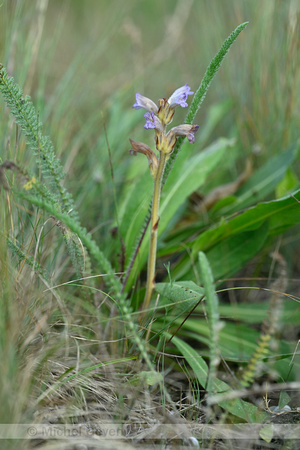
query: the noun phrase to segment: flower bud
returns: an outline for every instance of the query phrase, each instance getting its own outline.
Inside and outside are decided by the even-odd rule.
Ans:
[[[169,131],[167,135],[165,135],[162,133],[156,133],[156,146],[157,150],[161,151],[168,154],[172,152],[177,141],[177,137],[182,136],[186,136],[191,144],[195,142],[195,134],[200,126],[196,125],[190,125],[184,124],[173,128]]]
[[[166,135],[162,133],[157,133],[156,136],[156,146],[157,150],[166,154],[170,154],[173,150],[176,142],[176,137],[174,134],[170,134],[170,132]]]
[[[170,107],[169,103],[168,103],[167,99],[164,98],[159,100],[159,106],[158,117],[163,124],[165,125],[169,124],[172,120],[175,112],[175,109]]]
[[[151,149],[150,147],[145,144],[144,143],[135,141],[131,139],[129,139],[133,148],[129,150],[130,155],[131,154],[136,155],[137,153],[141,153],[143,154],[147,157],[150,171],[153,178],[155,178],[157,170],[158,164],[158,160],[155,154]]]

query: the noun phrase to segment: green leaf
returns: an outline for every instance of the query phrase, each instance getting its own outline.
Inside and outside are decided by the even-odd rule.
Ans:
[[[128,380],[128,384],[133,385],[138,385],[143,384],[149,386],[154,386],[162,382],[163,382],[163,375],[160,373],[156,371],[152,370],[153,371],[142,371]]]
[[[280,198],[286,196],[289,191],[294,190],[298,183],[298,180],[295,174],[291,168],[288,168],[284,176],[280,182],[278,184],[276,188],[276,198]]]
[[[161,295],[174,303],[172,306],[172,314],[180,315],[192,309],[204,296],[204,289],[197,286],[194,282],[190,281],[186,281],[184,282],[172,282],[172,284],[166,283],[157,283],[155,289]]]
[[[190,366],[193,370],[195,375],[199,382],[202,387],[206,388],[208,377],[208,367],[206,363],[202,357],[188,344],[181,339],[173,335],[172,342],[177,348]],[[172,337],[169,333],[165,333],[168,340]]]
[[[274,432],[274,426],[271,422],[271,424],[267,424],[262,427],[259,432],[260,437],[266,442],[270,443],[273,438]]]
[[[43,182],[39,186],[39,194],[48,202],[52,203],[53,206],[61,208],[66,213],[79,223],[78,216],[72,196],[61,183],[64,176],[64,171],[60,161],[56,156],[53,145],[49,137],[42,134],[42,125],[40,122],[34,106],[29,97],[23,97],[23,92],[12,77],[8,76],[7,69],[1,69],[2,74],[0,78],[0,91],[16,122],[20,127],[26,138],[26,142],[28,147],[35,156],[37,166],[40,169],[43,176]]]
[[[124,214],[120,221],[120,232],[124,239],[125,246],[129,253],[134,247],[140,234],[140,231],[145,221],[145,218],[149,209],[149,205],[151,201],[151,197],[153,192],[153,180],[150,173],[144,173],[142,177],[135,183],[127,200],[124,210]]]
[[[180,206],[189,196],[193,192],[203,185],[209,174],[219,165],[221,160],[235,143],[235,139],[229,139],[221,138],[209,146],[206,150],[202,151],[191,158],[187,159],[187,155],[182,151],[179,155],[162,193],[160,209],[160,214],[161,218],[159,224],[160,234],[164,229]]]
[[[184,256],[177,268],[173,272],[173,277],[182,278],[190,270],[192,262],[196,260],[199,251],[205,251],[207,255],[216,246],[230,237],[243,232],[257,230],[268,220],[268,236],[276,236],[292,226],[300,223],[300,209],[299,205],[300,199],[300,190],[290,196],[277,200],[262,203],[250,208],[243,213],[229,220],[222,219],[219,225],[215,226],[199,235],[190,245],[192,247],[192,251],[188,256]]]
[[[264,166],[257,170],[239,190],[236,194],[236,202],[232,205],[222,210],[222,214],[231,214],[253,204],[261,201],[274,191],[274,190],[280,181],[284,176],[286,171],[293,162],[299,151],[299,142],[293,145],[286,151],[270,159]],[[283,195],[287,195],[285,191]]]
[[[278,405],[280,409],[287,405],[288,405],[289,401],[290,403],[291,398],[287,392],[283,390],[283,391],[280,392],[279,404]]]
[[[227,322],[220,331],[219,342],[219,349],[224,359],[235,361],[248,360],[251,356],[257,347],[257,343],[256,342],[259,336],[259,332],[243,324],[233,323]],[[182,326],[181,330],[189,337],[208,344],[209,345],[210,334],[208,325],[206,320],[189,318]],[[180,320],[176,320],[176,325],[181,323]]]
[[[202,357],[188,344],[175,336],[171,339],[173,343],[185,358],[193,370],[196,377],[200,384],[205,388],[206,388],[208,376],[208,366]],[[230,400],[221,400],[218,404],[224,409],[236,416],[248,422],[256,422],[262,420],[266,415],[255,406],[238,398]],[[214,390],[218,393],[230,393],[232,390],[229,385],[215,377],[214,382]],[[171,337],[171,334],[165,333],[168,339]]]
[[[227,277],[236,272],[248,261],[257,254],[264,244],[268,235],[268,222],[266,221],[256,230],[236,234],[222,241],[207,252],[207,257],[209,261],[216,280]]]
[[[299,223],[300,219],[300,210],[298,200],[300,201],[300,190],[293,194],[293,197],[289,196],[279,200],[275,200],[268,202],[261,203],[253,207],[236,217],[228,221],[223,220],[219,226],[215,227],[200,235],[193,245],[193,253],[209,248],[221,241],[226,237],[245,231],[258,229],[267,220],[269,220],[269,234],[274,235],[278,234],[293,225]]]
[[[262,322],[267,315],[269,308],[269,302],[258,302],[253,304],[248,304],[220,305],[219,308],[221,316],[228,319],[241,321],[252,324],[257,324]],[[283,301],[283,309],[280,316],[280,322],[284,324],[292,326],[294,325],[298,325],[300,321],[300,311],[298,306],[295,302],[291,301]],[[247,290],[254,289],[261,289],[257,288],[246,287]]]
[[[199,252],[199,261],[201,272],[201,279],[204,287],[207,304],[208,313],[210,317],[211,327],[211,332],[213,332],[213,328],[216,326],[219,320],[219,313],[218,308],[219,304],[217,295],[215,291],[213,274],[210,266],[205,254],[203,252]]]

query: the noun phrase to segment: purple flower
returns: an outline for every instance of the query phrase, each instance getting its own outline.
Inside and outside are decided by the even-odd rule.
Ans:
[[[146,123],[144,126],[145,129],[155,129],[160,132],[164,131],[163,130],[163,127],[158,117],[152,112],[150,113],[148,112],[144,114],[144,118],[146,119]]]
[[[188,84],[185,84],[185,86],[183,86],[175,91],[168,100],[170,107],[174,108],[179,105],[182,107],[187,107],[188,105],[186,102],[188,95],[190,95],[194,94]]]
[[[139,93],[136,93],[136,102],[133,106],[134,109],[141,109],[141,108],[145,109],[150,112],[152,112],[156,114],[158,112],[158,108],[156,104],[150,99],[146,97],[145,97]]]
[[[195,134],[197,131],[199,127],[198,125],[190,125],[185,124],[172,128],[168,134],[173,135],[177,136],[175,137],[182,136],[186,136],[190,144],[193,144],[195,141]]]

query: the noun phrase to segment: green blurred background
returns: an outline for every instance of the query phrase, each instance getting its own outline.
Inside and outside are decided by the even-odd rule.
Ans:
[[[244,168],[245,156],[255,153],[254,168],[260,167],[269,158],[281,152],[295,142],[299,135],[300,109],[298,100],[300,91],[299,38],[300,2],[296,0],[154,0],[150,1],[138,0],[51,0],[11,1],[5,0],[0,7],[0,59],[23,88],[25,93],[32,96],[45,130],[54,142],[57,154],[62,159],[67,176],[67,183],[77,201],[82,216],[88,228],[101,227],[102,233],[108,233],[107,223],[113,224],[114,208],[107,143],[110,147],[117,195],[123,195],[128,185],[147,169],[142,159],[128,157],[129,137],[152,145],[152,134],[144,130],[142,113],[132,110],[135,92],[140,92],[156,101],[161,97],[167,97],[178,87],[186,83],[196,90],[209,63],[229,34],[242,22],[250,22],[234,44],[213,82],[195,122],[200,125],[201,143],[190,148],[190,152],[196,152],[220,136],[237,138],[240,157],[226,168],[211,181],[212,186],[235,179]],[[15,151],[12,140],[2,159],[12,159]],[[180,123],[185,117],[186,110],[177,111],[175,123]],[[20,163],[23,154],[27,164],[29,156],[21,148],[18,157]],[[99,211],[95,206],[95,199],[101,203],[101,222],[99,226]]]
[[[16,77],[28,77],[24,69],[31,65],[30,75],[34,75],[34,84],[28,81],[30,94],[38,86],[44,89],[54,104],[55,89],[69,73],[68,89],[72,88],[74,106],[87,107],[91,115],[104,107],[106,99],[118,91],[128,91],[128,107],[136,91],[140,91],[154,99],[168,95],[176,88],[187,82],[196,90],[208,64],[224,40],[239,23],[249,21],[247,29],[239,38],[210,90],[205,104],[206,110],[211,103],[229,99],[233,101],[234,106],[222,131],[228,130],[227,123],[238,126],[245,146],[257,141],[267,147],[286,145],[296,137],[293,126],[299,119],[299,107],[296,100],[299,93],[299,22],[300,6],[299,1],[261,0],[229,0],[225,1],[211,0],[154,0],[150,1],[132,0],[121,1],[87,0],[43,0],[35,2],[4,1],[1,8],[1,50],[6,52],[6,61]],[[17,8],[20,17],[14,16],[13,24],[7,19]],[[205,114],[205,107],[200,116],[199,123]]]

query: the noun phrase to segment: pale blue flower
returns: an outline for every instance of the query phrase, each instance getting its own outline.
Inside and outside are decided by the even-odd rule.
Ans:
[[[146,119],[146,123],[144,126],[145,129],[155,129],[160,132],[164,131],[163,130],[163,127],[158,117],[152,112],[148,112],[144,114],[144,118]]]
[[[180,88],[177,89],[171,96],[168,100],[170,107],[174,108],[179,105],[182,107],[187,107],[188,105],[186,102],[188,95],[190,95],[194,94],[188,84],[186,84]]]
[[[150,112],[157,114],[158,110],[158,106],[150,99],[146,97],[145,97],[139,93],[136,93],[136,102],[133,106],[134,109],[141,109],[141,108],[145,109]]]

